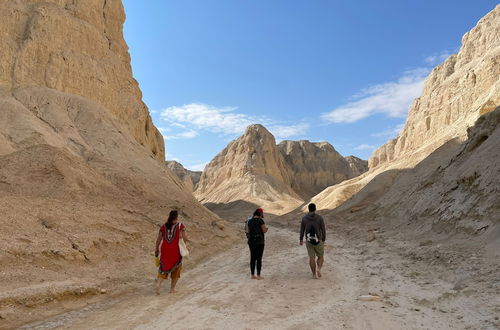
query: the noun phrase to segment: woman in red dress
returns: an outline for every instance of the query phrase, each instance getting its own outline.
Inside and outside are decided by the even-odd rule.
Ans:
[[[179,247],[179,239],[183,238],[185,242],[186,240],[185,226],[181,223],[178,222],[178,211],[171,210],[167,222],[160,227],[156,243],[155,256],[159,262],[158,277],[156,283],[156,294],[160,294],[160,288],[163,280],[167,279],[169,274],[171,278],[171,286],[170,293],[175,293],[175,287],[177,282],[180,277],[182,266],[182,258]]]

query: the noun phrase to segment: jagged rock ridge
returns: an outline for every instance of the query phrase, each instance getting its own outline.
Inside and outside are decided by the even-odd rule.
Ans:
[[[352,197],[358,201],[362,199],[361,195],[353,196],[362,189],[365,196],[370,196],[371,201],[383,195],[390,187],[401,169],[413,167],[447,142],[456,139],[457,143],[463,142],[467,137],[467,130],[481,116],[496,108],[500,103],[500,4],[479,21],[473,29],[464,35],[460,51],[435,68],[426,79],[422,95],[411,106],[406,124],[397,138],[389,141],[374,152],[369,160],[369,171],[355,178],[327,188],[312,199],[324,209],[334,209]],[[377,177],[379,188],[374,185],[366,186]],[[351,201],[342,207],[353,205]]]
[[[199,201],[205,204],[210,204],[226,203],[238,201],[246,201],[264,207],[271,212],[282,213],[297,207],[303,200],[291,189],[291,177],[283,159],[276,146],[274,136],[261,125],[250,125],[242,136],[231,142],[205,167],[195,194]]]
[[[278,144],[278,148],[285,161],[287,167],[291,173],[291,188],[304,199],[310,198],[327,187],[351,178],[360,174],[359,172],[362,168],[363,161],[358,158],[350,158],[350,161],[341,155],[327,142],[313,143],[305,140],[297,141],[289,141],[285,140]],[[360,164],[361,168],[357,168],[358,164]]]
[[[194,195],[202,202],[210,207],[219,204],[241,201],[250,203],[254,206],[261,206],[273,213],[280,214],[300,205],[304,199],[309,198],[329,184],[337,183],[350,178],[363,168],[363,161],[354,159],[350,162],[343,158],[328,142],[313,143],[304,140],[300,141],[283,141],[277,146],[272,134],[261,125],[250,125],[241,137],[231,143],[207,165],[201,177],[199,185]]]
[[[368,171],[368,161],[360,159],[360,158],[351,155],[344,158],[349,164],[351,170],[350,173],[349,177],[352,178],[360,175],[363,173]]]
[[[414,101],[410,108],[407,121],[402,131],[396,139],[392,140],[374,152],[369,161],[370,169],[379,166],[386,162],[410,156],[418,161],[424,158],[441,145],[452,138],[456,137],[465,140],[467,128],[473,125],[479,116],[495,109],[500,102],[500,10],[498,6],[481,20],[474,28],[463,36],[462,45],[458,53],[449,57],[445,62],[435,68],[426,79],[422,95]]]
[[[193,171],[186,169],[183,165],[176,161],[166,161],[167,167],[171,169],[179,178],[181,180],[188,190],[192,192],[196,189],[200,179],[202,171]]]

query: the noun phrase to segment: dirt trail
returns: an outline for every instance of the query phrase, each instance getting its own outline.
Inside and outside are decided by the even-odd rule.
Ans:
[[[304,246],[299,246],[297,234],[287,229],[271,227],[268,234],[263,263],[263,275],[265,279],[261,281],[249,279],[248,248],[244,243],[238,244],[226,251],[207,260],[184,273],[180,281],[177,294],[169,294],[167,284],[159,297],[155,296],[151,285],[138,293],[101,304],[90,305],[84,309],[60,315],[45,321],[25,326],[30,329],[165,329],[174,327],[178,329],[383,329],[461,329],[466,328],[462,320],[455,315],[421,303],[439,294],[440,288],[446,288],[446,283],[426,283],[425,286],[399,274],[391,265],[399,261],[382,253],[382,247],[370,243],[356,244],[338,237],[330,238],[326,245],[325,265],[322,279],[316,280],[312,279],[307,263],[307,254]],[[373,294],[381,296],[381,301],[359,301],[358,296]]]

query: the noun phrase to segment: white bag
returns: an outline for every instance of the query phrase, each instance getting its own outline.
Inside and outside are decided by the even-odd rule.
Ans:
[[[179,231],[179,247],[180,255],[183,257],[185,257],[189,255],[189,250],[188,250],[184,240],[181,234],[181,231]],[[181,226],[181,224],[179,224],[179,229]]]

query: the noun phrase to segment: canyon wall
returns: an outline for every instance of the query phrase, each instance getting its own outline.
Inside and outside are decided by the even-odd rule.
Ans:
[[[2,17],[0,24],[0,32],[2,36],[2,52],[0,52],[0,88],[11,91],[32,86],[45,87],[63,92],[82,96],[97,103],[123,122],[136,140],[150,150],[154,157],[160,160],[164,159],[164,145],[162,136],[154,126],[146,106],[142,101],[142,95],[137,82],[133,77],[128,50],[122,31],[125,15],[121,1],[93,0],[83,1],[63,0],[39,1],[15,0],[0,2],[0,10]]]

